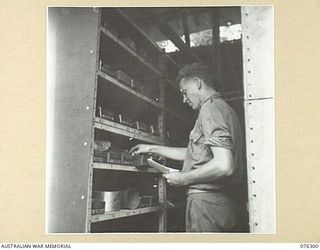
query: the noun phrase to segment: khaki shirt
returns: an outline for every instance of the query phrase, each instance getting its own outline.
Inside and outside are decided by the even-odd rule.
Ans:
[[[221,189],[229,184],[239,181],[242,176],[243,170],[243,138],[240,123],[236,113],[222,98],[220,93],[215,93],[202,104],[194,127],[190,133],[186,156],[183,166],[182,172],[188,172],[194,169],[199,168],[204,164],[214,158],[210,147],[221,147],[231,150],[233,155],[235,166],[235,170],[233,175],[228,177],[222,178],[209,183],[204,183],[194,184],[189,187],[192,188],[203,190]]]

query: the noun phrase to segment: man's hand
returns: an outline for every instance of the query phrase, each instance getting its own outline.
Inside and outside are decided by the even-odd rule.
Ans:
[[[165,177],[167,180],[168,184],[172,185],[173,186],[182,186],[186,185],[185,180],[185,174],[180,172],[173,172],[175,173],[164,174],[163,177]]]
[[[147,144],[138,144],[136,145],[130,149],[130,153],[132,154],[136,154],[149,153],[152,146],[153,145]]]

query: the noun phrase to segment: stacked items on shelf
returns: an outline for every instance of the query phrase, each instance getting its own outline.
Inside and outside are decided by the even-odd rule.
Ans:
[[[121,114],[115,115],[115,113],[109,110],[105,109],[98,105],[97,110],[97,114],[96,112],[97,117],[103,118],[111,121],[119,123],[124,125],[144,132],[149,133],[156,136],[160,136],[160,132],[158,127],[155,123],[150,125],[142,121],[135,121],[135,122],[129,117],[125,115]]]
[[[92,210],[92,214],[102,214],[106,212],[114,211],[118,211],[122,209],[126,209],[133,210],[139,208],[156,206],[159,203],[155,201],[155,197],[151,195],[141,195],[137,189],[133,187],[130,187],[123,190],[111,191],[107,190],[97,191],[93,191]]]
[[[113,71],[110,65],[100,60],[99,63],[99,70],[112,76],[119,81],[137,92],[142,94],[149,98],[158,102],[159,102],[160,96],[159,90],[155,88],[144,86],[141,82],[137,80],[132,78],[127,74],[124,71],[120,70]]]
[[[129,127],[136,128],[135,124],[131,118],[126,116],[122,114],[119,114],[118,117],[118,121],[119,123]]]
[[[107,152],[111,146],[111,142],[109,141],[107,141],[95,140],[93,146],[94,152],[94,154],[93,158],[94,162],[100,162],[102,163],[106,161],[107,157]]]
[[[160,156],[153,154],[143,154],[135,155],[131,154],[128,150],[122,150],[112,147],[110,141],[106,141],[96,140],[94,142],[94,156],[93,158],[94,162],[107,163],[123,165],[135,166],[138,167],[149,167],[147,160],[148,158],[152,158],[160,163],[164,163],[164,158]]]
[[[134,162],[135,156],[134,156],[127,150],[126,150],[122,152],[122,164],[125,165],[133,166],[134,164]]]
[[[139,204],[138,208],[140,208],[156,206],[158,203],[153,195],[144,195],[139,197]]]
[[[92,200],[92,212],[93,216],[95,214],[104,214],[105,212],[105,201],[96,200]]]
[[[97,116],[111,121],[115,121],[115,114],[111,111],[106,109],[102,109],[101,105],[100,107],[99,105],[97,108]]]

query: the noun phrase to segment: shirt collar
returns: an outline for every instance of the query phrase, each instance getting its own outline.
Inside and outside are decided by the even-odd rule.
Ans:
[[[209,100],[210,102],[214,99],[221,98],[222,96],[223,95],[219,92],[216,92],[214,93],[210,96],[204,101],[203,102],[201,106],[208,102]]]

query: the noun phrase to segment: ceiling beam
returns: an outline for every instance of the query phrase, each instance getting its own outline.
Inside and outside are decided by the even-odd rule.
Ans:
[[[175,44],[175,45],[190,61],[195,62],[203,62],[199,56],[194,53],[189,49],[191,48],[187,46],[179,36],[167,23],[163,21],[158,17],[157,18],[153,18],[153,21],[155,24],[164,35]]]

